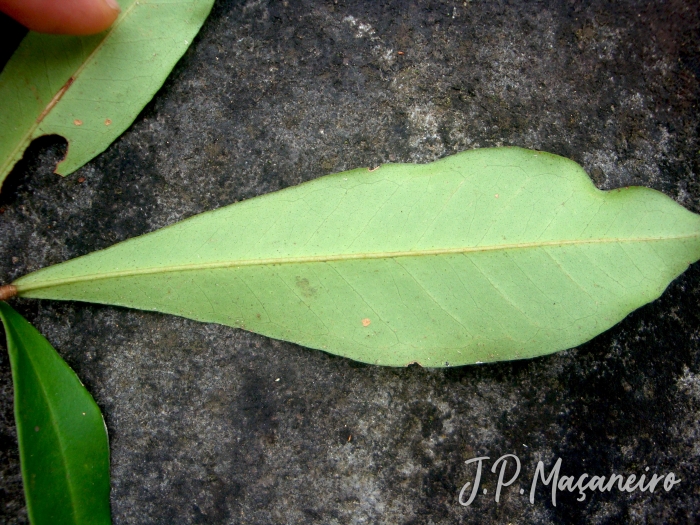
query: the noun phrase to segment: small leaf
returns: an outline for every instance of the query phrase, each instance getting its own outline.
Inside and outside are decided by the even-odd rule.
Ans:
[[[14,283],[20,296],[98,302],[171,313],[203,321],[222,323],[374,364],[443,366],[532,357],[579,345],[620,321],[631,311],[658,297],[672,280],[700,257],[700,218],[661,193],[639,187],[603,192],[596,189],[580,166],[559,156],[516,148],[471,150],[427,165],[387,165],[375,170],[360,169],[333,175],[201,215],[110,248],[25,276]]]
[[[99,408],[74,373],[41,334],[6,303],[0,301],[0,314],[6,333],[14,386],[15,412],[22,473],[29,517],[32,525],[98,525],[111,523],[110,508],[109,452],[107,434]]]
[[[186,50],[210,11],[214,0],[119,0],[123,11],[111,28],[101,34],[81,37],[49,35],[29,32],[0,75],[0,99],[7,102],[0,113],[0,186],[32,140],[43,135],[58,134],[66,137],[69,147],[65,158],[55,171],[62,175],[70,174],[107,148],[131,123],[160,87],[173,67]]]

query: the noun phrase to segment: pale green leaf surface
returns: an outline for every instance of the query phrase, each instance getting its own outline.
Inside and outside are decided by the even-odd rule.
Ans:
[[[68,139],[68,152],[55,171],[62,175],[70,174],[108,147],[134,120],[143,107],[150,101],[176,63],[186,50],[210,11],[214,0],[118,0],[123,11],[111,28],[101,34],[83,37],[50,35],[29,32],[0,75],[0,98],[3,102],[0,112],[0,185],[31,141],[41,135],[58,134]]]
[[[32,525],[105,525],[110,523],[110,505],[109,452],[107,434],[99,408],[74,373],[41,334],[6,303],[0,301],[0,315],[6,331],[14,387],[15,411],[22,473],[29,517]]]
[[[658,297],[672,280],[700,257],[700,218],[657,191],[638,187],[604,192],[597,190],[580,166],[559,156],[516,148],[471,150],[427,165],[385,165],[374,171],[361,169],[330,175],[304,184],[196,216],[166,228],[71,261],[30,274],[15,282],[21,296],[99,302],[165,312],[203,321],[222,323],[374,364],[441,366],[531,357],[579,345],[620,321],[631,311]]]

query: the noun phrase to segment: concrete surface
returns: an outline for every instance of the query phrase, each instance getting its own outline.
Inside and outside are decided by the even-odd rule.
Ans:
[[[696,263],[657,300],[582,347],[535,360],[445,370],[376,368],[234,329],[163,315],[87,304],[17,300],[12,304],[35,325],[78,373],[103,410],[111,438],[114,524],[215,524],[694,523],[700,518],[700,266]],[[512,144],[562,154],[582,164],[601,189],[633,184],[657,188],[695,212],[700,212],[700,140],[700,3],[692,0],[652,1],[398,1],[382,3],[336,0],[217,2],[202,31],[161,90],[128,131],[105,152],[66,180],[51,173],[66,146],[56,136],[35,142],[0,194],[0,281],[4,283],[33,270],[99,249],[198,213],[337,171],[387,162],[426,162],[469,148]],[[538,489],[534,505],[528,501],[530,483],[539,459],[549,468],[562,457],[562,475],[673,473],[683,481],[670,490],[595,493],[579,503],[577,493],[559,492],[556,508],[546,487]],[[9,363],[5,352],[0,354],[0,523],[26,523],[12,413]],[[509,453],[519,456],[523,472],[495,503],[496,474],[483,473],[483,493],[467,508],[458,504],[459,490],[475,473],[464,461],[480,455],[494,459]],[[3,18],[4,51],[17,44],[17,28]]]

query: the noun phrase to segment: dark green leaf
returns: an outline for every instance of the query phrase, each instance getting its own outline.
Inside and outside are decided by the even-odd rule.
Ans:
[[[74,373],[41,334],[6,303],[0,301],[0,316],[5,327],[14,386],[15,410],[22,473],[30,521],[34,525],[101,525],[110,523],[109,480],[109,454],[107,434],[99,408]]]

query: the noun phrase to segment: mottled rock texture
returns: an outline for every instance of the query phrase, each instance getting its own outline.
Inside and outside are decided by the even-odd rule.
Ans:
[[[527,361],[441,370],[375,368],[234,329],[157,314],[87,304],[16,300],[12,304],[34,324],[78,373],[103,410],[111,438],[113,519],[116,524],[212,524],[695,523],[700,517],[700,267],[697,263],[654,302],[587,344],[559,354]],[[99,249],[205,211],[341,170],[390,162],[426,162],[469,148],[511,144],[553,152],[579,161],[602,189],[638,184],[660,190],[699,213],[700,3],[693,0],[645,1],[429,1],[218,1],[202,31],[160,91],[128,131],[100,156],[65,180],[51,173],[66,147],[56,136],[36,141],[0,193],[0,280],[5,283],[30,271]],[[599,493],[577,502],[578,494],[560,493],[555,508],[547,489],[539,489],[534,505],[526,499],[537,461],[550,466],[562,457],[563,475],[674,472],[683,481],[669,492]],[[26,523],[13,419],[9,365],[5,351],[0,356],[0,523]],[[484,473],[487,492],[466,509],[457,503],[458,490],[474,475],[463,462],[477,455],[495,457],[516,453],[524,466],[520,478],[494,502],[496,474]],[[5,50],[17,44],[17,28],[4,18]]]

